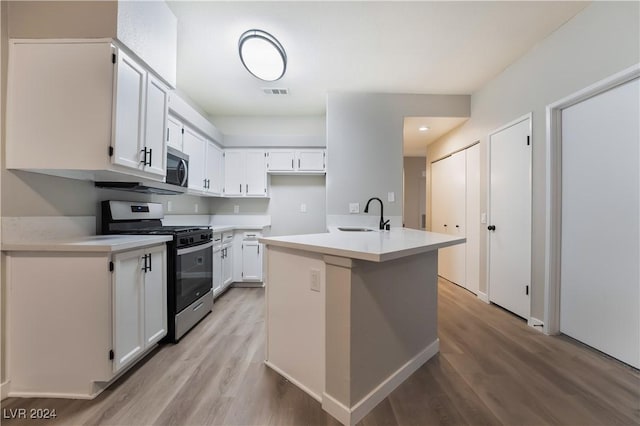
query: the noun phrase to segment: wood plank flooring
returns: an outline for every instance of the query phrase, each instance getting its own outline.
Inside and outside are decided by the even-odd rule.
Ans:
[[[494,306],[485,304],[460,287],[441,280],[439,284],[439,321],[440,353],[424,365],[360,422],[362,426],[397,425],[640,425],[640,373],[565,336],[546,336],[528,327],[525,322]],[[264,290],[243,288],[231,290],[216,301],[214,311],[177,345],[163,345],[94,400],[27,399],[9,398],[2,402],[2,425],[340,425],[337,421],[322,410],[320,404],[263,364],[264,350]],[[56,410],[57,418],[53,420],[30,420],[8,419],[10,411],[18,408],[47,408]]]

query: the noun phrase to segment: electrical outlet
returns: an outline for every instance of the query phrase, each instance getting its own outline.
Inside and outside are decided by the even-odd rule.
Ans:
[[[349,212],[350,214],[354,214],[359,213],[360,209],[359,207],[359,203],[349,203]]]
[[[316,269],[311,269],[310,272],[310,289],[313,291],[320,292],[320,270]]]
[[[482,214],[481,212],[481,222],[482,224],[486,224],[487,222],[487,214],[483,212]]]
[[[199,205],[200,204],[196,203],[194,205],[194,212],[197,213],[199,212]]]
[[[306,213],[307,211],[307,207],[306,203],[301,203],[300,206],[300,212],[302,213]]]
[[[172,201],[167,201],[167,212],[172,212],[173,208]]]
[[[240,206],[238,205],[234,205],[233,210],[235,214],[238,214],[240,209]]]
[[[393,192],[388,192],[388,202],[395,202],[395,193]]]

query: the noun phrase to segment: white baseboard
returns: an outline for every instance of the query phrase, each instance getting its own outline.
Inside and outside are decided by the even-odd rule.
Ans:
[[[301,383],[267,360],[264,361],[266,367],[267,366],[282,376],[305,392],[313,398],[317,400],[318,402],[322,402],[322,397]]]
[[[0,400],[2,400],[6,399],[9,395],[10,381],[9,382],[8,380],[0,384]]]
[[[484,302],[488,304],[490,303],[489,299],[487,294],[482,292],[478,291],[477,295],[478,299],[479,299]]]
[[[438,338],[418,354],[402,366],[381,383],[362,399],[351,408],[347,407],[325,392],[323,393],[322,402],[322,408],[342,423],[349,426],[354,425],[369,413],[369,412],[412,374],[439,351],[439,340]]]
[[[544,333],[544,322],[536,318],[532,317],[530,317],[528,321],[528,326],[533,328],[538,331],[542,333]]]

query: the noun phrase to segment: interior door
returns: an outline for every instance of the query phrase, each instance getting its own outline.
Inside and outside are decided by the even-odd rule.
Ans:
[[[489,239],[489,300],[494,303],[524,318],[529,318],[530,312],[531,244],[531,165],[530,118],[527,118],[490,135],[490,166]]]
[[[444,233],[448,233],[447,228],[447,217],[449,205],[448,197],[449,193],[448,188],[446,184],[448,180],[447,173],[447,166],[446,159],[442,159],[431,164],[431,211],[432,215],[431,222],[431,232]],[[450,263],[447,259],[449,252],[444,251],[444,249],[438,249],[438,274],[447,280],[450,275],[447,268]]]
[[[560,324],[560,331],[640,369],[640,272],[638,266],[640,255],[640,231],[639,227],[640,161],[639,143],[640,137],[640,81],[636,79],[562,110],[562,162]]]
[[[476,295],[479,291],[480,259],[480,143],[466,149],[466,226],[465,261],[466,266],[465,283],[465,287]]]

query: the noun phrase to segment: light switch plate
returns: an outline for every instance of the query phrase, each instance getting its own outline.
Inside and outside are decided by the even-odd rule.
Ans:
[[[349,213],[352,214],[359,213],[360,211],[359,207],[359,203],[349,203]]]
[[[306,203],[301,203],[300,206],[300,212],[302,213],[306,213],[307,211],[307,207]]]
[[[481,222],[482,224],[486,224],[487,222],[487,214],[483,212],[482,214],[481,212]]]
[[[167,201],[167,212],[172,212],[173,208],[172,203],[172,201]]]
[[[235,214],[238,214],[239,212],[240,206],[238,205],[234,205],[234,206],[233,210]]]
[[[199,207],[198,203],[195,203],[194,206],[194,212],[197,213],[199,212]]]
[[[388,192],[388,202],[395,202],[395,193],[393,192]]]
[[[313,291],[320,292],[320,270],[316,269],[311,269],[310,272],[310,289]]]

